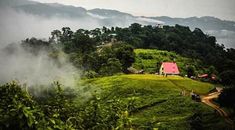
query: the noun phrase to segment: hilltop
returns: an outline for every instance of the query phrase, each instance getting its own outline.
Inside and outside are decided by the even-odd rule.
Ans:
[[[214,89],[214,87],[212,84],[204,83],[186,78],[184,78],[177,76],[171,76],[165,77],[154,75],[148,74],[140,75],[123,75],[107,77],[91,79],[82,81],[81,85],[82,84],[92,89],[97,92],[99,100],[100,108],[104,107],[111,101],[116,100],[124,105],[123,110],[128,109],[128,121],[131,122],[132,128],[139,129],[151,129],[155,128],[164,129],[179,129],[184,130],[199,127],[206,129],[223,129],[227,127],[223,119],[214,113],[213,109],[201,103],[196,102],[192,100],[188,94],[192,90],[200,94],[206,94],[210,91]],[[182,90],[188,91],[187,92],[186,96],[181,95]],[[195,121],[200,117],[200,123]]]
[[[161,24],[173,26],[177,24],[185,26],[189,26],[192,31],[195,28],[200,28],[208,34],[216,36],[218,43],[223,44],[228,48],[233,47],[234,49],[235,36],[234,38],[235,28],[235,21],[222,20],[211,16],[199,17],[177,18],[173,18],[165,16],[154,17],[136,16],[123,12],[115,10],[105,9],[100,9],[96,8],[96,9],[89,10],[85,8],[81,7],[70,6],[56,3],[40,3],[32,1],[22,0],[0,0],[0,6],[5,7],[9,6],[19,14],[18,18],[24,12],[26,16],[28,15],[31,17],[25,17],[25,21],[18,19],[24,23],[30,21],[32,16],[43,21],[50,21],[47,26],[55,26],[55,24],[51,24],[55,21],[53,18],[57,18],[56,21],[61,20],[68,24],[68,25],[72,26],[71,24],[78,23],[80,24],[75,25],[75,29],[81,27],[81,25],[87,29],[89,28],[106,26],[110,27],[115,26],[122,27],[126,27],[133,23],[139,23],[145,25],[154,25]],[[42,26],[44,27],[41,33],[45,34],[49,34],[50,29],[45,29],[45,25],[37,24],[30,28],[35,34],[38,34],[35,26]],[[56,28],[58,28],[67,25],[65,24],[57,23]],[[20,28],[27,28],[32,24],[27,25],[23,24]],[[7,16],[3,13],[0,17],[10,17],[11,15]],[[5,12],[4,9],[0,11]],[[69,23],[65,21],[68,19]],[[47,37],[43,34],[44,38]],[[13,26],[12,24],[8,26]],[[37,36],[43,36],[39,35]]]
[[[69,27],[64,27],[60,30],[53,30],[48,40],[44,40],[35,38],[28,38],[24,40],[19,44],[11,44],[2,49],[0,57],[5,62],[0,62],[4,69],[0,70],[2,78],[0,83],[6,83],[0,87],[0,92],[3,100],[1,100],[0,129],[99,129],[151,129],[155,128],[164,129],[228,129],[227,125],[222,118],[217,115],[213,109],[199,102],[194,102],[188,94],[192,91],[197,94],[204,95],[215,89],[215,85],[208,83],[196,81],[188,78],[177,76],[172,76],[164,77],[160,75],[142,74],[144,75],[127,75],[129,67],[133,66],[138,69],[145,69],[147,73],[155,73],[159,68],[159,63],[165,61],[174,61],[178,64],[183,76],[187,72],[189,67],[199,73],[207,72],[208,67],[211,75],[217,73],[220,79],[218,82],[229,85],[234,83],[234,58],[235,49],[225,49],[223,46],[216,43],[216,37],[207,35],[197,27],[193,32],[190,28],[179,25],[171,26],[143,26],[134,22],[131,26],[123,28],[117,27],[110,27],[96,28],[92,30],[80,29],[74,31]],[[222,98],[219,98],[219,103],[232,108],[233,102],[232,98],[233,94],[229,89],[224,89]],[[12,79],[20,80],[8,83]],[[190,77],[197,75],[194,72]],[[28,88],[27,83],[31,83]]]
[[[208,69],[206,65],[204,65],[202,61],[198,59],[196,59],[184,57],[180,55],[173,52],[159,50],[153,49],[135,49],[134,51],[136,55],[136,59],[134,63],[133,62],[133,67],[139,70],[142,69],[147,73],[154,73],[159,72],[160,66],[162,62],[176,62],[180,70],[181,75],[185,76],[186,74],[187,76],[187,68],[190,66],[194,68],[197,74],[203,74],[208,72]]]

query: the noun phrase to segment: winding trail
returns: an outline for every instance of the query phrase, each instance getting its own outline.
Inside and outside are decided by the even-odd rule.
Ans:
[[[227,123],[231,126],[232,130],[234,130],[234,124],[233,120],[230,119],[228,114],[221,108],[217,105],[218,104],[213,103],[212,99],[215,99],[219,97],[220,93],[221,92],[215,92],[211,93],[205,96],[202,96],[202,100],[201,101],[207,105],[215,109],[220,115],[221,116],[224,118]]]

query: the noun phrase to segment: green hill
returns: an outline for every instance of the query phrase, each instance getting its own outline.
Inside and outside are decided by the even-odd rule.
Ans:
[[[212,84],[204,83],[186,78],[183,78],[179,76],[172,76],[164,77],[155,75],[147,74],[144,75],[123,75],[107,77],[91,79],[83,80],[82,84],[88,88],[92,88],[98,93],[100,101],[100,107],[105,106],[109,103],[110,100],[117,100],[123,104],[127,104],[126,107],[130,107],[128,119],[134,128],[139,129],[155,128],[164,129],[178,129],[182,130],[189,129],[195,127],[193,123],[195,123],[194,117],[198,114],[200,118],[201,123],[205,129],[211,129],[214,127],[220,128],[222,129],[226,127],[222,119],[214,113],[214,110],[201,103],[196,102],[191,100],[190,96],[183,96],[179,93],[183,90],[189,91],[194,90],[196,93],[205,94],[215,88]]]
[[[171,62],[175,61],[177,64],[181,72],[181,75],[185,75],[187,71],[187,66],[192,66],[195,68],[196,72],[197,73],[201,74],[206,72],[207,70],[207,69],[200,60],[183,57],[173,52],[163,51],[158,50],[154,49],[135,49],[134,51],[136,55],[136,60],[134,64],[133,65],[134,68],[139,69],[143,69],[148,73],[154,73],[158,72],[161,64],[161,62]]]

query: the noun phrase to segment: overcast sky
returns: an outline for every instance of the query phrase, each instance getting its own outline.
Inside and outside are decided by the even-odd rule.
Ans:
[[[119,11],[131,13],[131,14],[141,16],[139,15],[148,16],[166,16],[177,17],[208,16],[214,16],[222,19],[231,20],[235,21],[235,0],[33,0],[35,1],[53,3],[55,2],[64,4],[84,7],[88,9],[99,8],[112,9],[119,10]]]

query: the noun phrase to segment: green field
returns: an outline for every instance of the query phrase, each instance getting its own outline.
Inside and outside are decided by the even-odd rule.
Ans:
[[[107,77],[91,79],[82,80],[81,85],[85,85],[87,88],[92,89],[98,94],[103,105],[109,102],[109,100],[118,100],[124,104],[131,104],[133,108],[129,113],[128,118],[134,128],[139,129],[155,128],[162,129],[186,130],[191,128],[193,124],[197,126],[197,124],[190,121],[190,117],[196,114],[200,114],[200,120],[204,128],[209,129],[213,129],[213,127],[224,129],[225,127],[224,121],[218,116],[214,113],[214,110],[201,103],[190,100],[192,99],[188,96],[183,96],[179,93],[183,90],[189,91],[194,90],[194,92],[201,94],[206,94],[214,88],[213,84],[204,83],[192,80],[187,78],[183,78],[178,76],[171,76],[165,77],[154,75],[147,74],[145,75],[122,75]]]
[[[191,65],[189,66],[194,66],[196,70],[196,73],[200,73],[198,74],[205,73],[207,70],[208,69],[204,66],[202,66],[203,64],[200,60],[196,59],[187,58],[179,55],[173,52],[164,51],[153,49],[135,49],[136,59],[135,63],[133,65],[134,68],[139,69],[143,69],[146,71],[144,72],[153,73],[158,72],[160,67],[160,63],[163,62],[171,62],[175,61],[177,64],[182,75],[188,74],[186,72],[186,66]]]

